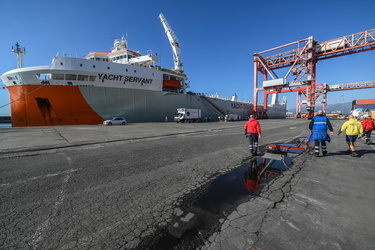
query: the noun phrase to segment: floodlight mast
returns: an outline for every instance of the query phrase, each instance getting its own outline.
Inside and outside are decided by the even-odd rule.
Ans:
[[[182,73],[183,71],[183,65],[181,61],[181,59],[180,46],[177,38],[172,29],[169,25],[163,14],[160,14],[159,17],[162,23],[173,51],[174,63],[174,71],[176,71]]]

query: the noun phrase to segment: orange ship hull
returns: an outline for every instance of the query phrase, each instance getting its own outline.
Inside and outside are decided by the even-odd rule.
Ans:
[[[71,125],[96,124],[100,124],[105,120],[93,110],[85,100],[77,86],[36,85],[16,85],[7,87],[10,94],[12,126],[14,127],[37,126],[48,126]]]

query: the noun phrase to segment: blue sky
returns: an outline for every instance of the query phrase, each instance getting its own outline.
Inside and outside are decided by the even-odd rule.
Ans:
[[[109,52],[113,42],[112,38],[127,36],[130,49],[146,54],[149,49],[159,54],[159,65],[166,68],[173,68],[172,51],[158,16],[162,12],[177,36],[181,45],[181,53],[185,72],[189,78],[192,91],[229,97],[236,92],[240,100],[253,100],[253,53],[273,48],[312,36],[321,42],[375,28],[375,0],[359,0],[352,2],[343,0],[289,1],[274,0],[268,1],[239,0],[227,1],[171,1],[167,0],[151,1],[147,0],[127,1],[76,0],[54,1],[49,0],[21,1],[0,0],[0,25],[2,34],[0,41],[0,75],[16,67],[16,54],[11,52],[11,46],[17,42],[27,50],[24,60],[25,67],[32,66],[48,65],[57,52],[67,52],[85,55],[90,51]],[[375,50],[367,52],[321,61],[317,65],[317,83],[335,84],[375,80]],[[375,89],[360,90],[328,93],[328,104],[347,102],[357,99],[375,98]],[[0,107],[9,103],[9,95],[7,89],[0,89]],[[295,93],[285,94],[288,98],[288,108],[295,108]],[[9,105],[0,109],[0,115],[7,115],[10,111]]]

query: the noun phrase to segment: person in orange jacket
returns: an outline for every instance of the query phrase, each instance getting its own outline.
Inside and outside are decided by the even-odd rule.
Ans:
[[[373,120],[369,117],[365,117],[365,118],[362,122],[362,127],[364,131],[364,134],[365,144],[370,145],[372,143],[371,138],[371,133],[373,129],[374,131],[374,124]]]
[[[249,119],[244,126],[245,132],[245,134],[248,138],[249,142],[249,146],[250,152],[252,155],[253,156],[257,155],[258,143],[258,142],[261,137],[261,127],[259,123],[254,117],[254,115],[250,115],[250,117]]]

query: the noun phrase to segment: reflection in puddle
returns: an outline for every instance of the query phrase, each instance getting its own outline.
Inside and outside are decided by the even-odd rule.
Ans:
[[[230,172],[220,176],[210,183],[205,190],[200,196],[195,205],[214,214],[226,214],[228,210],[242,202],[244,198],[249,198],[249,192],[253,194],[257,191],[258,188],[270,178],[281,173],[283,171],[287,169],[283,162],[276,160],[272,163],[272,159],[260,158],[253,158],[250,162],[245,164],[241,167]],[[291,164],[291,157],[285,156],[284,158],[285,162],[288,166]]]
[[[279,175],[291,165],[292,157],[303,152],[306,146],[302,137],[296,144],[271,144],[266,146],[266,152],[262,157],[252,158],[249,162],[238,168],[220,176],[207,185],[198,196],[197,199],[185,200],[185,204],[181,206],[182,210],[180,215],[176,215],[169,224],[167,228],[162,229],[154,235],[149,237],[140,244],[137,249],[195,249],[204,244],[205,240],[220,228],[219,220],[225,216],[229,215],[238,205],[249,199],[254,195],[261,191],[262,185]]]
[[[306,138],[299,138],[295,144],[271,144],[266,146],[266,153],[261,157],[257,158],[253,158],[247,163],[241,167],[230,172],[220,176],[210,183],[205,190],[200,196],[195,205],[214,214],[226,213],[226,210],[234,206],[243,201],[244,198],[248,198],[249,192],[253,194],[266,182],[280,174],[284,171],[291,165],[292,157],[301,153],[306,149],[307,142]]]

